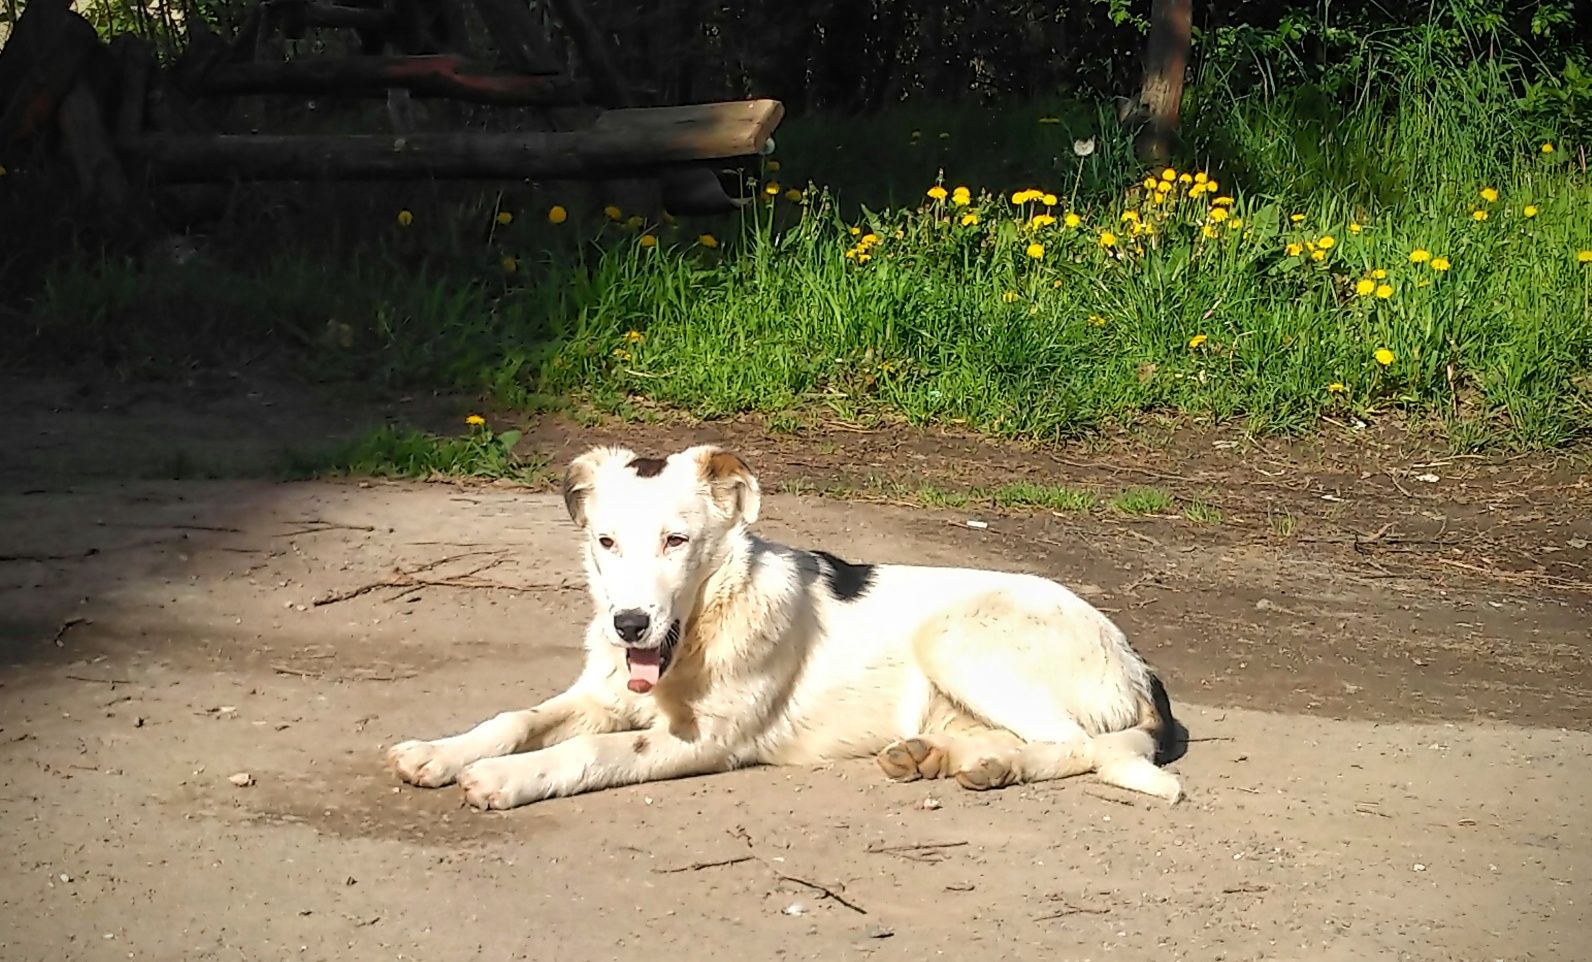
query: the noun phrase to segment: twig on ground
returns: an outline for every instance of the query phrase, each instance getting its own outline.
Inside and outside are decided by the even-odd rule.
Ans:
[[[129,685],[135,684],[135,682],[129,679],[115,678],[98,678],[68,673],[64,675],[65,678],[81,682],[114,685],[122,684]]]
[[[1223,894],[1251,894],[1269,891],[1269,886],[1265,885],[1240,885],[1236,886],[1226,887],[1222,889]]]
[[[1134,802],[1129,800],[1095,792],[1084,790],[1084,794],[1105,801],[1128,807],[1138,808],[1139,806]]]
[[[790,875],[776,868],[767,860],[755,853],[753,841],[748,831],[742,826],[738,826],[728,833],[743,842],[747,847],[750,853],[747,857],[761,864],[778,879],[805,887],[835,901],[858,914],[867,915],[867,911],[859,905],[849,900],[830,887],[796,876]]]
[[[720,860],[695,862],[688,865],[671,868],[656,868],[652,870],[655,874],[671,874],[696,871],[711,868],[728,866],[758,860],[752,855],[745,855]]]
[[[891,846],[873,846],[864,850],[871,854],[889,854],[917,862],[931,864],[939,863],[949,857],[945,849],[968,846],[968,841],[952,841],[954,842],[927,843]]]
[[[90,619],[82,616],[76,616],[65,619],[51,638],[51,644],[58,647],[60,646],[65,635],[74,627],[78,625],[90,623]]]
[[[375,526],[330,522],[318,519],[303,519],[292,523],[308,526],[277,534],[273,537],[291,537],[307,534],[315,534],[337,530],[348,530],[368,532],[375,532]]]
[[[1035,921],[1051,920],[1077,914],[1094,914],[1101,915],[1110,913],[1109,908],[1099,908],[1075,906],[1064,903],[1064,908],[1059,911],[1035,917]]]

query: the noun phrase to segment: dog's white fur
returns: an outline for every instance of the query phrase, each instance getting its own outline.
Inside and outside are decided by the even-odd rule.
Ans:
[[[586,666],[570,689],[528,710],[506,712],[452,738],[398,743],[387,761],[404,782],[433,788],[458,781],[473,808],[498,809],[615,786],[725,771],[754,764],[805,765],[871,755],[896,780],[952,776],[967,788],[983,789],[1094,772],[1107,783],[1176,802],[1183,795],[1178,777],[1154,763],[1174,724],[1164,690],[1115,624],[1069,589],[1039,576],[976,569],[889,565],[852,569],[834,559],[769,542],[750,532],[762,502],[758,481],[740,457],[704,444],[656,461],[617,447],[597,447],[574,459],[565,477],[565,501],[583,536],[584,563],[596,611],[585,634]],[[655,687],[641,695],[629,689],[626,653],[613,621],[615,612],[640,609],[651,624],[630,647],[657,647],[678,620],[678,643]]]

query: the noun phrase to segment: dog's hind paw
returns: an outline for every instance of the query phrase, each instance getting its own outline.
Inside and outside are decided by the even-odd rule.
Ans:
[[[1003,788],[1015,783],[1018,779],[1017,772],[1009,759],[997,756],[984,756],[975,759],[954,773],[957,782],[965,789],[980,791]]]
[[[432,742],[409,740],[396,745],[389,749],[386,755],[388,765],[403,782],[419,787],[432,788],[445,786],[455,781],[461,767],[446,755],[445,751]]]

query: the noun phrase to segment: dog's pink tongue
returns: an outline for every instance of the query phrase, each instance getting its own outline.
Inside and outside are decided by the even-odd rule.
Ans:
[[[639,693],[647,693],[658,683],[660,672],[660,653],[657,649],[647,650],[632,649],[626,654],[630,671],[629,690]]]

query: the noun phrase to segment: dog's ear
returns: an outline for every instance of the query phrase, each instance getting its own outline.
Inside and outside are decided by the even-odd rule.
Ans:
[[[691,450],[697,460],[702,478],[719,507],[748,525],[754,523],[759,515],[761,503],[761,488],[755,475],[743,459],[729,450],[715,446],[705,445]]]
[[[572,461],[564,474],[562,485],[563,498],[570,517],[578,526],[584,528],[586,524],[586,503],[594,485],[597,472],[603,466],[616,460],[630,461],[634,453],[617,447],[601,446],[592,448]]]

